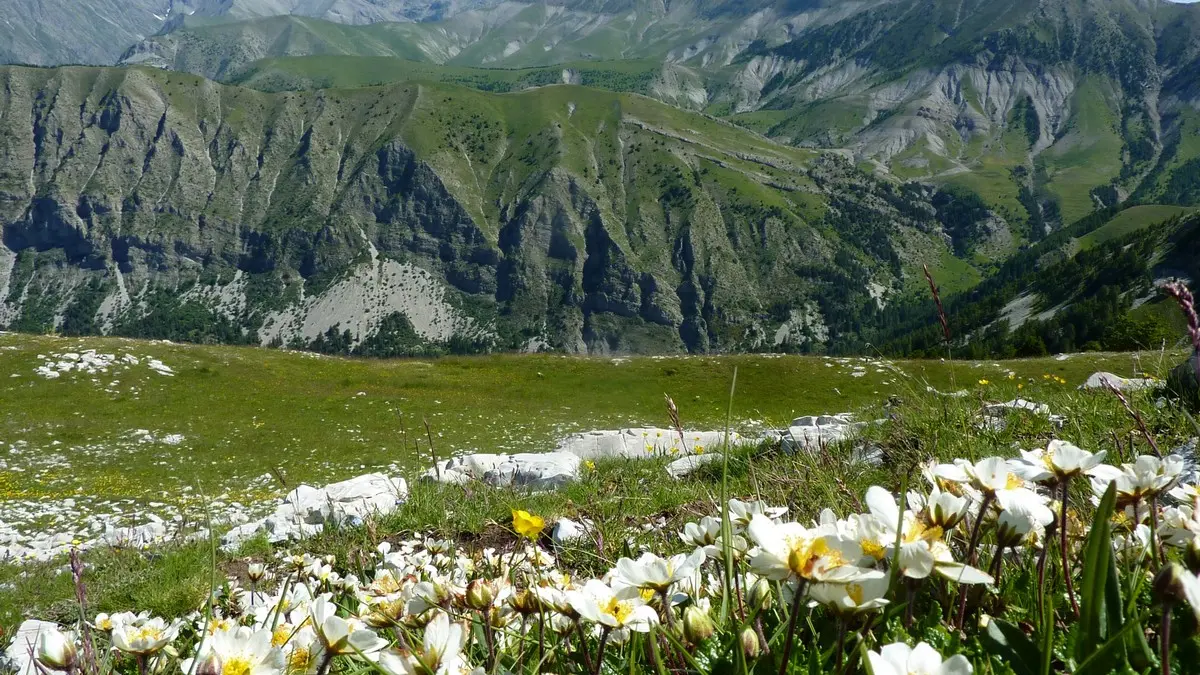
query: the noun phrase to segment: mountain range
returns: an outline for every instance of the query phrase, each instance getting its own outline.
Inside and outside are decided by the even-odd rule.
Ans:
[[[365,353],[554,348],[571,351],[852,350],[896,342],[897,330],[925,311],[913,303],[928,265],[947,291],[969,297],[1023,270],[1002,301],[1049,305],[972,317],[978,330],[1052,317],[1070,298],[1041,298],[1031,290],[1040,267],[1091,251],[1077,243],[1094,230],[1134,234],[1162,219],[1186,231],[1190,206],[1200,201],[1200,7],[1147,0],[592,1],[439,3],[380,0],[246,0],[109,3],[86,0],[72,21],[49,0],[19,0],[0,12],[0,58],[17,64],[0,69],[0,225],[0,323],[14,328],[263,343]],[[1187,252],[1164,233],[1134,287],[1121,287],[1129,309],[1158,274],[1185,269]]]

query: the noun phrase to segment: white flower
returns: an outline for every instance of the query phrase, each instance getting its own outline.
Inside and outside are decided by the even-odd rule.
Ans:
[[[1104,465],[1097,467],[1092,474],[1092,491],[1098,496],[1103,495],[1110,483],[1115,481],[1119,505],[1136,503],[1173,489],[1178,483],[1185,465],[1183,459],[1175,454],[1161,459],[1148,455],[1141,455],[1132,463],[1123,464],[1121,468]]]
[[[728,506],[730,520],[735,527],[743,528],[748,527],[754,515],[763,515],[773,520],[780,518],[787,513],[787,507],[772,507],[760,501],[743,501],[736,499],[730,499]]]
[[[114,628],[120,624],[129,623],[149,618],[149,612],[144,612],[135,615],[131,612],[123,612],[111,615],[105,613],[100,613],[96,615],[95,619],[92,623],[92,626],[102,631],[111,633]]]
[[[707,515],[697,523],[686,523],[680,537],[683,542],[694,547],[703,547],[713,545],[720,541],[722,520]]]
[[[703,548],[708,558],[713,559],[718,559],[722,557],[723,553],[721,534],[722,520],[707,515],[697,523],[686,523],[680,537],[683,542],[694,547]],[[747,545],[743,537],[735,534],[731,540],[732,551],[735,556],[746,549]]]
[[[1011,472],[1008,461],[999,457],[990,457],[974,463],[964,460],[957,460],[950,464],[939,464],[934,469],[935,475],[942,479],[960,483],[966,483],[986,494],[994,494],[998,491],[1017,488],[1023,486],[1023,480]]]
[[[323,648],[334,654],[350,654],[361,653],[369,655],[385,647],[388,642],[380,638],[372,631],[363,627],[356,621],[351,621],[335,615],[338,608],[323,595],[315,599],[310,606],[310,617],[318,638],[322,644]]]
[[[747,530],[749,537],[757,546],[750,559],[751,568],[758,574],[773,580],[804,579],[842,583],[853,582],[884,575],[880,571],[861,568],[856,564],[864,557],[860,542],[835,534],[821,534],[818,529],[809,529],[795,522],[776,523],[762,514],[755,514]]]
[[[260,562],[255,562],[248,565],[246,574],[249,581],[256,584],[265,579],[267,571],[265,564]]]
[[[1138,524],[1129,532],[1114,534],[1113,539],[1114,550],[1120,562],[1133,564],[1143,560],[1150,554],[1151,538],[1151,531],[1148,525]]]
[[[1162,509],[1158,533],[1163,542],[1168,545],[1178,547],[1185,547],[1195,539],[1200,532],[1200,522],[1197,518],[1197,513],[1194,505],[1183,505],[1176,507],[1167,507]]]
[[[1055,515],[1049,508],[1047,499],[1028,487],[1024,478],[1013,471],[1013,465],[1003,458],[990,457],[973,464],[964,460],[957,460],[952,464],[942,464],[935,466],[935,473],[942,479],[966,484],[978,490],[986,497],[992,497],[1002,510],[1016,510],[1025,512],[1033,522],[1048,524],[1055,520]]]
[[[180,626],[179,622],[168,624],[161,618],[146,618],[139,616],[133,621],[117,623],[113,622],[112,637],[114,646],[121,651],[141,655],[147,655],[152,654],[162,649],[176,637]]]
[[[432,673],[436,675],[465,672],[469,669],[464,660],[462,650],[467,636],[461,624],[450,621],[449,616],[443,612],[438,612],[434,618],[426,625],[423,642],[419,653],[405,653],[389,650],[379,653],[378,666],[392,675],[415,675],[419,673]]]
[[[61,631],[56,627],[48,627],[40,630],[37,635],[34,655],[37,662],[49,669],[71,671],[76,663],[78,654],[74,633]]]
[[[314,675],[319,670],[325,654],[324,647],[311,626],[307,624],[306,619],[300,619],[306,623],[298,629],[293,626],[281,624],[277,626],[272,636],[272,644],[282,649],[288,675]]]
[[[1190,573],[1187,569],[1178,568],[1178,576],[1182,585],[1185,598],[1195,614],[1198,621],[1200,621],[1200,576]]]
[[[1022,458],[1010,461],[1013,471],[1026,480],[1040,483],[1057,482],[1063,479],[1093,472],[1103,461],[1106,455],[1106,451],[1091,453],[1065,441],[1055,439],[1050,441],[1046,448],[1029,451],[1021,451]]]
[[[215,671],[223,675],[278,675],[283,672],[285,665],[283,653],[272,644],[272,633],[268,630],[254,631],[246,626],[231,629],[216,631],[204,640],[194,658],[182,661],[180,665],[184,673],[191,673],[195,660],[215,666]]]
[[[944,661],[940,654],[925,642],[921,642],[914,649],[903,643],[895,643],[883,646],[879,652],[871,651],[867,653],[871,672],[875,675],[970,675],[974,669],[963,655],[956,655]]]
[[[997,532],[997,543],[1002,546],[1009,547],[1014,547],[1029,539],[1039,542],[1044,529],[1045,524],[1037,523],[1026,512],[1019,510],[1006,510],[1000,512],[996,520]]]
[[[924,500],[922,516],[931,525],[948,530],[952,529],[965,517],[970,503],[968,499],[934,487],[929,496]]]
[[[567,591],[567,598],[572,608],[585,620],[613,629],[628,629],[640,632],[646,632],[658,622],[658,615],[653,609],[645,604],[640,597],[621,598],[608,586],[599,580],[593,579],[587,582],[581,590]]]
[[[969,584],[992,583],[992,578],[978,569],[957,563],[943,538],[945,531],[939,525],[927,525],[925,519],[919,519],[910,511],[904,512],[899,555],[895,557],[896,527],[901,521],[899,507],[891,493],[882,488],[872,487],[868,491],[866,500],[872,514],[860,517],[860,535],[865,543],[862,547],[870,552],[880,548],[877,558],[891,560],[894,555],[903,575],[913,579],[924,579],[934,573],[956,582]]]
[[[889,602],[883,597],[888,592],[889,578],[885,576],[875,578],[865,579],[861,581],[842,584],[818,583],[809,586],[808,593],[811,600],[810,607],[824,605],[836,613],[849,615],[879,609]]]
[[[630,588],[634,592],[645,589],[664,594],[676,583],[690,576],[707,558],[704,548],[698,548],[690,554],[679,554],[667,559],[663,559],[652,553],[646,552],[636,560],[622,558],[616,563],[613,586],[618,593]]]

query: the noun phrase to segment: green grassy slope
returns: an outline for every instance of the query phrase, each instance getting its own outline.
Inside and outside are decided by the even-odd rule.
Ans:
[[[422,419],[428,419],[436,453],[537,451],[570,430],[639,424],[668,425],[662,394],[672,395],[688,428],[722,428],[733,369],[738,371],[732,410],[734,427],[750,432],[804,414],[852,410],[888,420],[864,431],[891,459],[881,468],[855,461],[850,447],[834,446],[817,456],[769,454],[734,448],[728,487],[734,497],[757,497],[807,513],[830,506],[845,511],[871,483],[895,487],[915,461],[961,457],[977,458],[1035,445],[1054,433],[1096,450],[1134,427],[1118,401],[1105,393],[1079,392],[1074,387],[1095,370],[1160,374],[1178,354],[1094,354],[1004,362],[835,360],[806,357],[764,357],[589,359],[546,356],[391,361],[335,359],[257,349],[187,346],[114,339],[61,339],[3,334],[0,338],[0,435],[6,468],[0,474],[0,508],[24,500],[76,498],[79,510],[100,509],[97,503],[118,504],[127,514],[149,501],[189,504],[188,516],[203,522],[199,492],[222,502],[268,497],[283,491],[276,482],[253,482],[260,474],[278,467],[289,483],[328,481],[378,469],[411,477],[431,460]],[[347,560],[404,531],[454,538],[469,547],[505,545],[504,524],[515,507],[547,517],[591,518],[604,535],[599,545],[557,553],[587,568],[623,554],[627,535],[646,518],[666,519],[662,530],[634,531],[637,543],[666,543],[701,508],[718,498],[719,475],[703,470],[683,482],[664,479],[664,459],[601,462],[563,490],[531,494],[518,490],[413,483],[411,499],[397,513],[359,528],[333,529],[296,547]],[[190,611],[208,591],[211,569],[208,541],[152,551],[97,549],[84,553],[91,611],[147,610],[168,615]],[[57,563],[0,566],[0,624],[8,628],[28,616],[61,620],[72,616],[74,588]],[[99,378],[68,374],[50,381],[32,374],[42,355],[85,349],[159,357],[177,372],[170,378],[139,368]],[[1019,397],[1048,404],[1071,422],[1057,432],[1044,416],[1013,414],[1004,429],[978,427],[979,405]],[[1164,447],[1173,447],[1190,431],[1175,408],[1160,409],[1136,393],[1134,399]],[[252,541],[231,555],[219,554],[223,570],[273,553],[264,541]],[[128,440],[138,426],[160,435],[168,431],[184,435],[178,446]],[[970,390],[971,396],[953,399],[928,394],[926,387]],[[886,412],[881,408],[893,393],[899,398]]]
[[[580,358],[530,355],[407,360],[352,360],[252,348],[188,346],[119,339],[37,337],[0,334],[0,398],[6,402],[0,428],[9,468],[0,473],[1,499],[166,500],[195,504],[190,487],[240,500],[261,497],[278,487],[253,481],[276,468],[292,483],[330,481],[377,469],[411,476],[432,463],[422,421],[427,419],[434,434],[434,453],[549,451],[560,437],[576,431],[646,425],[667,426],[662,393],[673,395],[687,424],[701,430],[722,427],[730,376],[739,370],[734,426],[752,434],[759,424],[783,425],[795,416],[860,410],[896,394],[969,385],[979,379],[1038,378],[1049,372],[1076,385],[1094,370],[1128,371],[1128,355],[1098,355],[1066,361],[1036,360],[1001,364],[914,362],[883,363],[803,357]],[[169,378],[140,365],[95,377],[71,373],[49,380],[34,373],[46,356],[86,350],[159,359],[177,373]],[[179,445],[139,441],[138,428],[158,437],[182,433]]]
[[[1108,222],[1076,240],[1081,248],[1088,248],[1111,240],[1120,238],[1171,218],[1192,212],[1195,208],[1176,206],[1152,205],[1142,205],[1131,207],[1120,212]]]
[[[255,62],[233,79],[232,83],[265,91],[272,91],[360,87],[418,80],[452,83],[498,93],[551,84],[572,83],[615,91],[645,93],[661,66],[653,61],[582,61],[532,68],[486,68],[437,64],[385,56],[360,57],[339,55],[267,58]]]

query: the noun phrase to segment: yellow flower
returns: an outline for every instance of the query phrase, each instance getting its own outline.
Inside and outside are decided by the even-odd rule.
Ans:
[[[979,379],[978,384],[982,386],[986,386],[990,384],[989,380],[985,379]]]
[[[596,467],[594,461],[590,460],[584,460],[584,467],[590,471],[595,471]]]
[[[694,454],[703,454],[705,450],[703,446],[701,445],[694,445],[693,450]]]
[[[531,540],[535,540],[545,527],[545,520],[539,516],[533,515],[524,510],[512,510],[513,522],[513,528],[518,534]]]
[[[1018,383],[1017,385],[1017,389],[1020,390],[1024,389],[1023,388],[1023,383]]]

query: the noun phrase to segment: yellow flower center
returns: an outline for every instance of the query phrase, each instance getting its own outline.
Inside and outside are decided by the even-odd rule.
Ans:
[[[867,539],[862,539],[860,543],[864,553],[872,557],[877,560],[883,560],[885,556],[885,547],[881,544],[875,541]]]
[[[130,643],[145,642],[154,642],[159,640],[162,636],[162,630],[156,627],[150,626],[143,626],[133,631],[130,636]]]
[[[818,538],[814,540],[801,539],[790,541],[789,546],[788,566],[790,571],[800,577],[811,578],[813,568],[817,560],[824,556],[834,558],[833,563],[829,567],[839,567],[837,552],[830,549],[823,538]]]
[[[928,526],[923,523],[918,521],[910,524],[906,529],[903,535],[902,539],[904,543],[912,543],[919,541],[933,542],[942,539],[944,532],[941,526]]]
[[[303,673],[309,671],[312,661],[312,655],[308,648],[295,648],[290,654],[288,658],[288,670],[292,673]],[[226,672],[221,675],[228,675]]]
[[[222,675],[249,675],[251,671],[251,664],[249,660],[241,656],[234,656],[225,659],[222,668]]]
[[[1007,475],[1005,487],[1010,490],[1019,488],[1024,485],[1024,481],[1019,477],[1009,472]]]
[[[272,638],[271,642],[273,647],[281,647],[289,641],[292,633],[292,627],[287,624],[279,624],[272,633]]]
[[[611,598],[600,607],[601,612],[610,616],[616,619],[617,624],[623,626],[631,614],[633,609],[632,603],[625,601],[621,601],[615,597]]]

